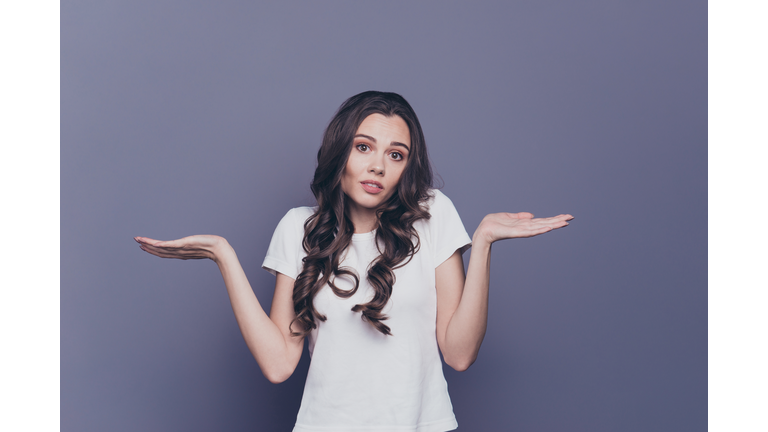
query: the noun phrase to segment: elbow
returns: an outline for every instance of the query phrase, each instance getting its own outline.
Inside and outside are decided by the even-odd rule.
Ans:
[[[450,366],[456,371],[461,372],[465,371],[476,361],[476,356],[467,357],[454,359],[445,359],[446,363]]]
[[[267,374],[265,373],[264,375],[270,383],[275,384],[279,384],[285,381],[290,376],[271,374]]]
[[[268,370],[262,369],[263,374],[271,384],[278,384],[283,382],[287,380],[292,374],[293,370],[286,369],[282,369]]]
[[[462,372],[467,370],[474,362],[461,362],[457,363],[449,364],[453,369],[459,372]]]

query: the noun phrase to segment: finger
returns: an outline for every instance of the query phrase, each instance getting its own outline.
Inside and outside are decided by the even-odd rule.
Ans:
[[[179,251],[172,249],[163,247],[159,247],[147,244],[141,244],[140,247],[146,251],[154,254],[171,255],[175,256],[179,255]]]
[[[167,253],[163,251],[152,248],[142,244],[140,247],[142,250],[150,254],[164,258],[168,258],[169,257]]]
[[[572,219],[572,216],[568,215],[559,215],[557,216],[545,218],[538,218],[533,220],[537,222],[553,223],[557,223],[562,221],[566,221]]]
[[[566,221],[562,220],[551,220],[539,219],[536,224],[530,226],[530,231],[536,233],[532,235],[538,235],[552,230],[561,228],[569,225]]]
[[[557,217],[559,218],[553,218],[555,219],[549,221],[548,225],[552,226],[553,228],[554,229],[569,225],[566,219]]]
[[[504,213],[509,217],[515,219],[532,219],[534,215],[532,213],[526,212],[521,212],[517,213]]]
[[[529,221],[531,225],[536,227],[553,225],[558,223],[562,221],[555,218],[536,218]]]
[[[173,258],[178,257],[178,254],[170,252],[166,250],[161,249],[152,247],[148,245],[140,245],[140,248],[146,252],[150,253],[150,254],[165,258]]]
[[[554,224],[558,224],[556,225],[563,226],[568,225],[568,220],[570,219],[564,218],[558,218],[551,222]]]
[[[162,241],[144,237],[134,237],[134,240],[138,242],[140,244],[144,244],[153,246],[157,246],[166,242]]]
[[[531,237],[535,236],[551,231],[553,228],[549,226],[540,226],[538,227],[533,227],[530,229],[528,231],[524,236],[525,237]]]
[[[163,241],[156,241],[152,245],[156,247],[161,247],[170,250],[181,250],[186,249],[190,246],[185,242],[185,238],[180,239]]]
[[[550,223],[546,226],[548,226],[552,229],[551,230],[562,228],[569,225],[566,221],[563,220],[561,221]]]
[[[172,240],[168,241],[158,241],[154,243],[154,246],[159,247],[161,247],[171,249],[177,249],[180,247],[177,240]]]
[[[209,257],[201,252],[190,252],[170,251],[166,249],[162,248],[156,248],[151,246],[145,245],[140,245],[141,249],[153,255],[163,258],[169,258],[186,260],[189,259],[205,259]]]

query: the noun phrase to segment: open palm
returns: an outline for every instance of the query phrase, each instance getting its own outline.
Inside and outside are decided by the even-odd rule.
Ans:
[[[163,258],[188,259],[215,259],[215,255],[214,251],[222,242],[223,238],[215,235],[194,235],[175,240],[165,241],[156,240],[144,237],[135,237],[134,240],[139,244],[141,249],[149,253]]]
[[[566,214],[545,218],[534,218],[533,214],[526,212],[519,213],[497,213],[486,215],[478,228],[478,232],[486,240],[490,243],[505,239],[530,237],[545,233],[568,225],[568,221],[573,219],[573,216]]]

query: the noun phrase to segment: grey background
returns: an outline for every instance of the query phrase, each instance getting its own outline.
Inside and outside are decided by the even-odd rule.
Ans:
[[[513,240],[494,245],[489,329],[477,362],[466,372],[445,371],[461,431],[702,431],[707,427],[707,188],[707,2],[392,2],[234,2],[64,1],[61,5],[61,427],[62,431],[290,430],[296,418],[308,361],[307,354],[288,382],[273,386],[261,374],[238,331],[220,276],[214,263],[161,260],[140,251],[131,238],[138,235],[167,239],[198,233],[220,234],[233,244],[259,299],[268,309],[275,278],[259,268],[275,225],[289,208],[313,203],[309,185],[323,128],[344,99],[369,88],[397,92],[407,98],[421,118],[433,164],[471,235],[485,213],[528,210],[542,217],[567,212],[577,216],[568,228],[533,239]]]

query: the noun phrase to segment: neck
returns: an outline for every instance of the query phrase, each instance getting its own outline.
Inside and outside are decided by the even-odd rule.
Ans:
[[[377,228],[378,222],[375,210],[362,208],[353,203],[349,199],[348,203],[350,204],[347,209],[349,217],[354,227],[354,233],[357,234],[370,232]]]

